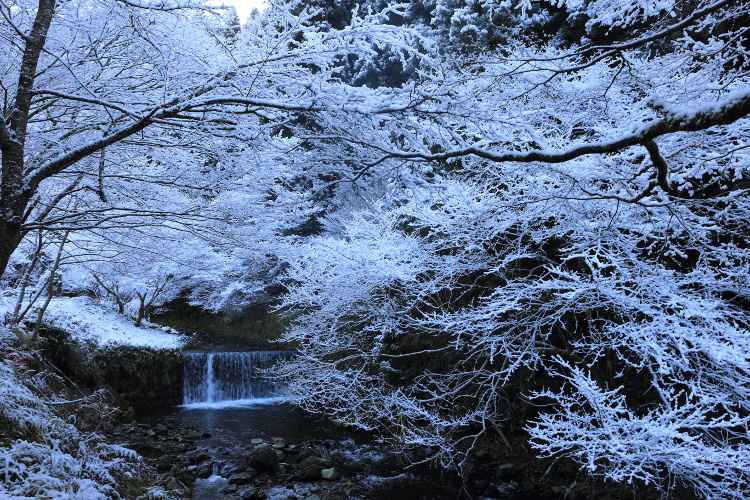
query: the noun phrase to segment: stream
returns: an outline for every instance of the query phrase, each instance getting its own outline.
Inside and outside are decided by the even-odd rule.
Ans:
[[[150,426],[164,425],[197,429],[205,436],[198,443],[198,451],[211,457],[213,470],[210,476],[194,480],[192,499],[199,500],[250,498],[280,500],[315,498],[325,499],[356,498],[379,500],[455,499],[460,497],[461,485],[455,476],[446,480],[425,466],[414,469],[408,468],[399,454],[378,443],[374,435],[346,430],[318,416],[305,412],[284,400],[284,389],[262,377],[258,370],[270,367],[279,360],[291,357],[291,351],[217,352],[185,353],[184,404],[178,407],[159,408],[142,415],[139,421]],[[256,446],[273,445],[287,456],[273,471],[260,475],[245,489],[230,486],[229,473],[223,473],[224,469],[237,462],[237,457],[248,457]],[[332,464],[337,476],[332,480],[314,479],[294,480],[297,454],[309,447]]]

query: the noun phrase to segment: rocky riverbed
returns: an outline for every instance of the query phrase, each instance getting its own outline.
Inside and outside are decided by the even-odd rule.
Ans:
[[[376,445],[357,444],[350,438],[309,441],[294,443],[279,437],[249,439],[247,444],[230,448],[211,446],[211,434],[190,426],[180,426],[169,423],[152,425],[132,423],[117,426],[110,435],[141,455],[159,472],[161,484],[182,498],[210,499],[297,500],[405,498],[457,498],[460,493],[459,483],[438,479],[433,492],[405,470],[397,455]],[[392,496],[394,490],[401,493]]]

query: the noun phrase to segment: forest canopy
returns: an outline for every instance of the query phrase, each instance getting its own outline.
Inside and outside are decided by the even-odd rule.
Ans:
[[[0,0],[0,155],[0,267],[5,285],[22,305],[27,286],[50,296],[57,272],[68,290],[95,290],[114,299],[122,313],[132,300],[138,315],[178,295],[207,310],[239,310],[284,290],[281,306],[293,322],[283,339],[296,345],[300,355],[280,367],[299,405],[361,429],[377,429],[399,445],[427,450],[429,461],[464,468],[482,440],[513,433],[524,437],[537,457],[573,460],[586,474],[630,485],[689,489],[702,498],[744,498],[750,486],[749,188],[750,104],[750,4],[739,0],[571,0],[567,1],[419,0],[410,2],[294,0],[275,2],[243,24],[218,6],[190,0]],[[5,321],[20,324],[21,306]]]

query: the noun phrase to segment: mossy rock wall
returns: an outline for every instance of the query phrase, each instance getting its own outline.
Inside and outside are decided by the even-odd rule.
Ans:
[[[273,311],[270,304],[260,304],[248,307],[237,315],[229,315],[217,313],[212,313],[201,308],[189,304],[183,299],[177,299],[165,305],[161,310],[150,315],[150,320],[166,326],[174,328],[183,332],[195,332],[215,334],[258,341],[277,341],[285,331],[285,325],[279,314]]]
[[[75,383],[93,390],[103,388],[110,390],[116,398],[121,398],[136,409],[180,404],[182,400],[183,376],[183,356],[180,350],[166,349],[156,349],[140,346],[121,346],[101,347],[72,339],[69,333],[58,329],[47,329],[42,332],[41,346],[46,358]]]
[[[128,346],[119,346],[95,351],[94,360],[101,373],[102,380],[106,387],[111,387],[135,408],[144,408],[180,404],[183,397],[183,355],[179,350],[162,349]]]

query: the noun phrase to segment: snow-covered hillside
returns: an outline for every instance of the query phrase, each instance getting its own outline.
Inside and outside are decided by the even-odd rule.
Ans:
[[[106,305],[88,297],[80,297],[61,297],[52,299],[45,313],[43,321],[45,325],[58,328],[69,332],[74,339],[93,342],[99,345],[112,344],[146,346],[158,349],[170,349],[181,348],[186,337],[166,332],[171,330],[144,321],[144,327],[136,327],[131,319],[117,313]],[[1,307],[0,314],[9,309],[10,305],[5,303]]]

